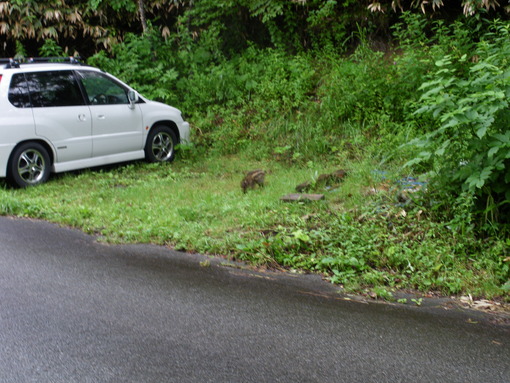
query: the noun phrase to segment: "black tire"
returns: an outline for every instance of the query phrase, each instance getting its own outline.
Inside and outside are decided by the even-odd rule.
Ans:
[[[50,158],[46,149],[41,144],[34,142],[29,142],[21,145],[12,153],[8,167],[8,180],[15,186],[23,188],[41,184],[47,181],[49,177],[51,165]]]
[[[161,126],[155,126],[149,133],[145,147],[145,157],[148,162],[173,162],[175,155],[175,147],[177,143],[177,139],[174,132],[167,126],[159,125]]]

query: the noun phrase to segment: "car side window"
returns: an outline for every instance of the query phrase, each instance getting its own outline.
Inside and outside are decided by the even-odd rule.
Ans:
[[[24,74],[14,74],[9,87],[8,98],[12,105],[18,108],[27,108],[31,107],[27,84]]]
[[[79,74],[88,99],[91,105],[118,104],[129,104],[129,101],[126,88],[105,75],[101,73],[89,71],[78,71]]]
[[[38,72],[26,73],[27,80],[33,107],[59,107],[85,105],[85,101],[82,94],[77,80],[72,71],[49,71],[47,72]]]

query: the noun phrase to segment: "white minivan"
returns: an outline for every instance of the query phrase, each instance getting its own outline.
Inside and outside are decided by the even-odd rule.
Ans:
[[[189,142],[190,134],[189,124],[183,120],[180,110],[170,106],[144,98],[131,88],[113,76],[93,67],[82,65],[75,59],[70,58],[62,62],[50,62],[46,59],[20,63],[11,59],[0,59],[0,177],[7,178],[14,186],[23,187],[36,185],[47,181],[51,171],[55,173],[145,158],[151,162],[173,161],[176,145]]]

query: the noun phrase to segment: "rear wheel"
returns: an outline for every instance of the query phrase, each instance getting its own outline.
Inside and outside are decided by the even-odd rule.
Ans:
[[[33,186],[46,182],[48,180],[50,173],[50,159],[47,150],[40,144],[33,142],[28,142],[18,147],[13,153],[9,163],[8,172],[8,178],[13,185],[24,188],[24,187]]]
[[[169,127],[161,125],[153,128],[149,134],[145,149],[145,156],[147,161],[152,162],[172,162],[175,156],[175,148],[177,141],[175,134]]]

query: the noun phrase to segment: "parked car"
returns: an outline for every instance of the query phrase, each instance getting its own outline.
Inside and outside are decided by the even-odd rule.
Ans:
[[[171,162],[174,158],[176,144],[189,142],[190,134],[189,124],[183,119],[180,111],[173,107],[147,99],[115,77],[94,67],[83,65],[73,58],[64,60],[34,59],[23,63],[10,59],[0,59],[0,178],[7,178],[14,186],[23,187],[38,185],[48,180],[51,172],[55,173],[146,158],[150,162]]]

